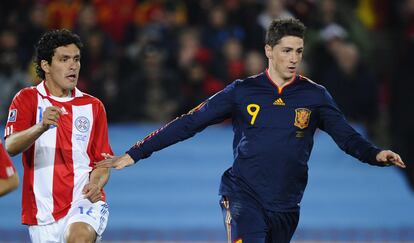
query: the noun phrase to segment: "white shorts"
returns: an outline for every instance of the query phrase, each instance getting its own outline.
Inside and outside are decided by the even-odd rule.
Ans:
[[[67,215],[57,221],[50,224],[44,225],[35,225],[29,226],[29,232],[32,243],[65,243],[65,234],[70,224],[77,222],[83,222],[88,224],[92,226],[97,234],[97,241],[95,242],[100,242],[101,236],[105,229],[107,224],[109,213],[107,202],[99,201],[95,203],[91,203],[88,199],[83,199],[73,203]]]

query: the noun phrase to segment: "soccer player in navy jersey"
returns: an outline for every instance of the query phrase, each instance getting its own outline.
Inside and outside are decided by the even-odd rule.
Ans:
[[[268,59],[268,67],[263,73],[241,80],[235,81],[188,113],[179,117],[135,144],[125,155],[108,159],[100,162],[97,167],[111,167],[121,169],[149,156],[154,152],[191,137],[208,126],[222,121],[228,118],[232,119],[234,134],[233,146],[234,164],[223,174],[220,187],[221,203],[229,242],[258,243],[285,243],[290,242],[299,221],[299,205],[307,183],[308,161],[313,144],[313,137],[317,128],[324,130],[330,135],[342,150],[363,162],[379,166],[395,165],[404,168],[405,166],[399,155],[389,150],[381,150],[366,140],[350,126],[325,88],[296,73],[302,59],[305,27],[299,20],[293,19],[273,20],[266,34],[265,53]]]

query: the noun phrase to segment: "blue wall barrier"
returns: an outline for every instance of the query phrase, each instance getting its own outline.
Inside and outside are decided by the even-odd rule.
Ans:
[[[232,132],[231,127],[224,125],[210,127],[193,138],[165,149],[127,169],[120,171],[113,170],[108,184],[105,189],[110,207],[110,216],[108,226],[104,236],[105,240],[209,240],[224,241],[225,235],[219,203],[218,189],[221,175],[232,163]],[[301,218],[295,240],[356,240],[391,241],[414,240],[414,195],[409,189],[398,169],[392,167],[380,168],[361,163],[341,151],[327,134],[319,131],[315,136],[315,144],[309,164],[309,183],[302,203]],[[0,199],[0,241],[24,241],[28,240],[26,227],[20,224],[20,207],[21,193],[20,189]],[[111,143],[115,154],[122,154],[138,140],[159,127],[154,125],[140,124],[126,124],[124,125],[111,125],[109,130]],[[13,159],[22,177],[21,157],[17,156]]]

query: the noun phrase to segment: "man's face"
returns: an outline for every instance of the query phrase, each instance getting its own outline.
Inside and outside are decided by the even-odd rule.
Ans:
[[[58,88],[65,91],[72,90],[76,87],[79,75],[80,67],[80,51],[78,47],[74,44],[68,44],[70,45],[62,46],[56,48],[50,64],[46,62],[42,67],[46,74],[46,80],[51,82]]]
[[[273,48],[267,44],[265,47],[265,51],[266,55],[269,60],[269,64],[280,78],[286,81],[292,79],[296,73],[299,66],[301,62],[304,47],[304,43],[303,39],[295,36],[284,36]]]

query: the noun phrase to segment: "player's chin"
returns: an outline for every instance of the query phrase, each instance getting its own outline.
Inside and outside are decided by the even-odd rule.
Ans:
[[[73,90],[77,85],[77,81],[73,81],[75,82],[71,82],[68,86],[69,86],[68,89]]]
[[[284,79],[287,80],[291,80],[295,75],[295,73],[292,73],[288,72],[287,74],[286,72]]]

